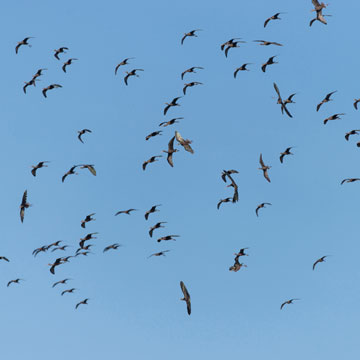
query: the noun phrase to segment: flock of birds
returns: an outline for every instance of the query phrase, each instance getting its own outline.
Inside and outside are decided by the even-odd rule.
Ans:
[[[79,239],[79,246],[73,255],[56,258],[54,262],[49,264],[51,274],[55,274],[56,268],[79,256],[86,256],[90,253],[90,249],[93,245],[89,241],[95,239],[96,232],[92,232]],[[176,131],[169,141],[167,150],[162,150],[167,156],[167,161],[170,166],[174,166],[173,155],[180,150],[176,148],[175,140],[187,152],[195,154],[191,146],[192,141],[184,138]],[[217,210],[225,203],[236,203],[239,199],[238,186],[234,178],[238,171],[231,169],[221,172],[221,178],[233,192],[232,196],[220,199],[217,205]],[[192,81],[184,84],[182,96],[177,96],[167,103],[163,111],[165,117],[170,109],[180,106],[179,101],[183,96],[187,96],[189,88],[204,84],[197,81]],[[277,97],[277,102],[280,106],[281,113],[293,117],[288,108],[289,105],[294,103],[293,99],[296,94],[292,94],[284,100],[281,96],[279,88],[275,82],[274,87]],[[43,252],[67,251],[68,245],[61,245],[62,241],[57,241],[51,244],[42,246],[33,251],[34,258]],[[96,176],[95,166],[91,164],[78,164],[72,166],[62,177],[63,183],[68,176],[79,174],[74,170],[81,169],[87,169],[92,175]],[[316,20],[326,25],[325,16],[322,12],[326,5],[316,0],[312,0],[316,17],[309,22],[311,27]],[[243,248],[235,253],[234,264],[229,267],[229,271],[236,272],[247,265],[238,260],[244,256],[249,256],[245,251],[249,248]],[[238,48],[243,41],[238,38],[233,38],[220,45],[220,48],[228,58],[230,49]],[[31,205],[28,201],[28,194],[26,189],[23,194],[20,206],[20,220],[24,222],[25,212]],[[36,87],[36,83],[47,69],[41,68],[33,76],[31,80],[25,83],[23,90],[25,95],[29,86]],[[180,287],[184,297],[180,298],[187,303],[187,314],[191,315],[191,297],[185,285],[181,280]],[[271,182],[269,171],[272,166],[266,165],[261,153],[259,161],[261,171],[266,181]],[[145,70],[135,67],[132,71],[125,71],[124,82],[128,87],[130,77],[139,77],[138,73]],[[164,129],[179,122],[183,117],[176,117],[159,123],[159,127]],[[332,96],[337,92],[332,90],[316,107],[317,113],[327,103],[333,100]],[[202,29],[196,29],[184,34],[181,40],[181,45],[185,44],[185,40],[192,37],[198,37],[198,33]],[[181,79],[190,74],[194,74],[204,67],[194,66],[184,70],[181,74]],[[39,169],[47,167],[48,161],[42,161],[32,167],[31,173],[35,178]],[[152,156],[141,165],[144,172],[148,165],[157,161],[163,156],[161,154]],[[95,220],[94,213],[90,213],[79,224],[84,230],[90,222]],[[261,70],[265,73],[268,66],[279,63],[274,60],[277,56],[273,56],[261,65]],[[134,57],[128,57],[115,66],[115,77],[118,73],[119,69],[130,64],[129,62]],[[149,236],[153,238],[154,230],[165,227],[166,222],[160,221],[150,227]],[[28,41],[33,37],[27,37],[18,43],[15,49],[17,55],[22,46],[31,46]],[[69,50],[66,46],[54,50],[54,56],[57,60]],[[277,42],[262,40],[253,40],[263,46],[284,46]],[[144,215],[146,222],[150,215],[159,211],[160,204],[152,206]],[[49,90],[63,87],[59,84],[51,84],[41,90],[45,99]],[[287,147],[280,155],[279,159],[282,165],[286,156],[293,155],[291,151],[292,147]],[[336,113],[323,120],[324,125],[333,120],[338,120],[345,113]],[[179,235],[167,235],[158,238],[156,242],[169,241],[175,241]],[[250,71],[247,67],[251,63],[246,63],[235,69],[233,76],[237,78],[240,71]],[[271,21],[280,20],[280,12],[265,20],[264,29],[268,26]],[[91,129],[82,129],[78,131],[79,142],[84,143],[82,136],[91,133]],[[164,130],[156,130],[145,137],[146,141],[161,135]],[[107,246],[103,249],[104,253],[111,250],[117,250],[122,244],[115,243]],[[255,212],[258,217],[260,210],[272,205],[271,203],[263,202],[256,207]],[[115,212],[115,216],[122,215],[129,215],[139,209],[130,209]],[[62,64],[62,69],[65,74],[68,66],[78,58],[70,58]],[[346,142],[353,135],[359,134],[360,129],[348,131],[345,135]],[[171,250],[163,250],[152,254],[148,258],[164,256]],[[314,261],[312,268],[314,271],[318,264],[324,262],[328,254]],[[70,278],[54,281],[53,288],[59,285],[66,285]],[[281,303],[280,310],[286,305],[291,304],[299,298],[293,298]],[[341,184],[360,181],[360,178],[350,178],[342,180]],[[88,304],[89,298],[86,298],[75,304],[75,310],[81,305]],[[62,291],[61,296],[75,292],[77,288],[70,288]],[[17,278],[8,282],[7,287],[13,284],[19,284],[23,279]],[[354,99],[354,107],[357,111],[360,99]],[[0,256],[0,260],[9,261],[8,257]],[[360,148],[360,141],[356,144]]]

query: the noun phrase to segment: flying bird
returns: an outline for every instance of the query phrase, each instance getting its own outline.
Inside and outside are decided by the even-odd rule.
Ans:
[[[316,266],[316,265],[321,262],[325,262],[325,258],[329,256],[324,256],[315,261],[315,263],[314,263],[312,268],[313,268],[314,271]]]
[[[324,104],[328,102],[334,100],[330,98],[332,94],[336,93],[337,91],[338,90],[331,92],[327,94],[323,100],[317,105],[316,110],[317,111],[319,111],[320,107]]]
[[[129,214],[133,211],[137,211],[139,209],[131,209],[133,208],[126,210],[119,211],[114,215],[116,216],[120,214],[124,214],[131,215]]]
[[[329,121],[333,120],[337,120],[341,119],[340,116],[342,115],[346,115],[343,113],[339,113],[341,114],[335,114],[327,118],[323,121],[324,125]]]
[[[45,167],[49,167],[48,166],[43,164],[48,163],[50,162],[48,161],[43,161],[39,162],[36,166],[32,166],[31,174],[35,177],[36,177],[36,171],[41,168]]]
[[[235,258],[234,265],[230,267],[229,266],[229,271],[238,272],[242,267],[246,267],[248,266],[242,263],[239,263],[238,258],[240,257],[236,256]]]
[[[296,298],[288,300],[281,304],[280,310],[282,310],[283,307],[288,304],[292,304],[293,302],[293,301],[297,300],[301,300],[299,299]]]
[[[181,105],[176,102],[181,98],[183,97],[182,96],[178,97],[177,97],[173,99],[170,103],[164,103],[167,105],[164,109],[164,115],[166,115],[166,114],[170,108],[171,107],[175,106],[179,106]]]
[[[66,74],[66,67],[72,64],[72,61],[77,60],[79,59],[76,58],[71,58],[65,62],[62,67],[62,69]]]
[[[189,83],[185,83],[184,86],[183,91],[184,95],[186,95],[186,91],[188,87],[192,87],[198,85],[203,85],[203,83],[199,82],[191,82]]]
[[[163,150],[163,152],[167,153],[167,160],[170,166],[173,167],[173,158],[172,158],[174,153],[180,151],[176,149],[174,149],[174,144],[175,136],[171,138],[168,144],[168,150]]]
[[[42,90],[42,93],[45,98],[47,98],[47,91],[57,88],[62,88],[62,85],[56,84],[52,84]]]
[[[249,248],[242,248],[238,253],[234,253],[234,254],[236,257],[235,256],[235,261],[239,259],[239,257],[244,256],[248,256],[248,254],[245,254],[245,250]]]
[[[77,289],[73,288],[70,288],[72,289],[69,289],[62,291],[61,296],[62,296],[67,293],[72,293]]]
[[[65,245],[61,246],[53,248],[51,252],[53,252],[57,250],[60,250],[65,251],[67,247],[68,249],[69,246],[68,245]]]
[[[270,45],[283,46],[282,44],[275,42],[268,41],[262,40],[254,40],[254,42],[259,42],[260,44],[258,45],[268,46]]]
[[[86,302],[90,299],[87,298],[82,301],[76,304],[75,309],[76,309],[82,304],[87,304],[85,305],[89,304]]]
[[[65,284],[68,282],[66,281],[72,280],[67,278],[56,282],[52,285],[53,288],[59,284]]]
[[[49,69],[46,68],[42,68],[38,70],[33,77],[33,81],[34,80],[43,75],[42,72]]]
[[[349,179],[345,179],[341,181],[341,185],[343,185],[345,183],[350,183],[358,181],[360,181],[360,178],[347,178]]]
[[[116,243],[111,245],[110,245],[104,248],[103,252],[106,252],[110,250],[111,249],[115,250],[121,246],[120,244]]]
[[[288,147],[285,151],[280,153],[280,162],[283,163],[283,160],[284,156],[288,155],[292,155],[294,154],[289,151],[293,148],[292,147]]]
[[[275,63],[274,58],[278,56],[275,56],[277,55],[270,57],[267,61],[266,63],[262,64],[261,68],[264,73],[266,72],[266,68],[268,65],[277,64],[279,63],[277,62],[276,61]]]
[[[81,220],[81,227],[84,228],[86,227],[86,223],[91,221],[95,221],[96,219],[95,220],[92,216],[96,214],[94,213],[87,215],[85,219],[83,220]]]
[[[226,176],[227,178],[227,175],[230,179],[231,181],[231,174],[236,174],[239,172],[236,170],[233,169],[229,170],[223,170],[223,171],[221,175],[222,180],[225,182],[227,182]]]
[[[274,81],[273,85],[276,92],[278,96],[277,104],[280,104],[281,106],[281,111],[283,114],[284,110],[286,114],[291,118],[292,118],[292,116],[290,112],[288,110],[286,106],[286,102],[282,100],[282,98],[280,94],[280,91],[276,83]],[[287,103],[289,103],[289,99],[287,99]],[[293,95],[295,95],[294,93]]]
[[[255,211],[256,211],[256,215],[258,216],[258,212],[261,208],[265,208],[267,204],[268,205],[273,205],[270,203],[260,203],[262,204],[258,205]]]
[[[162,135],[161,132],[162,134],[162,130],[158,131],[155,131],[146,136],[145,140],[147,141],[148,140],[152,137],[159,136],[157,135]]]
[[[142,69],[134,69],[129,72],[126,72],[127,75],[124,77],[124,81],[126,85],[128,85],[128,81],[129,77],[133,76],[138,77],[139,77],[139,75],[135,73],[138,71],[145,71]]]
[[[183,139],[181,135],[178,131],[175,131],[175,137],[178,142],[183,146],[185,150],[193,154],[194,152],[190,145],[192,142],[192,141],[187,139]]]
[[[154,253],[147,257],[149,258],[153,256],[159,257],[160,256],[167,256],[164,254],[168,252],[171,250],[165,250],[160,252]]]
[[[60,60],[59,55],[59,54],[64,53],[66,53],[65,49],[66,50],[70,50],[66,47],[60,47],[59,49],[55,49],[54,51],[55,53],[54,55],[57,60]]]
[[[345,139],[348,141],[349,140],[349,136],[352,135],[356,135],[354,134],[358,135],[358,133],[360,130],[351,130],[351,131],[346,133],[345,135]]]
[[[32,79],[28,82],[24,82],[25,84],[23,87],[23,91],[26,95],[26,90],[28,86],[32,86],[36,87],[36,81],[39,81],[35,78]]]
[[[239,40],[243,38],[233,38],[229,40],[222,44],[221,43],[220,49],[221,47],[221,51],[225,51],[224,50],[225,47],[230,45],[234,43],[236,41],[234,40]]]
[[[229,43],[225,49],[225,57],[228,57],[228,53],[230,49],[234,48],[238,48],[240,47],[239,44],[242,43],[247,43],[244,41],[234,41],[236,42]]]
[[[67,176],[73,174],[77,175],[77,174],[74,170],[80,165],[75,165],[71,167],[69,171],[64,174],[62,178],[62,182],[64,182]]]
[[[179,122],[180,121],[176,121],[184,118],[182,117],[177,117],[165,122],[161,122],[159,125],[159,126],[166,127],[170,125],[172,125]]]
[[[96,171],[94,167],[94,165],[88,164],[83,164],[79,165],[80,167],[80,169],[88,169],[90,173],[94,176],[96,176]]]
[[[317,20],[326,25],[327,23],[324,17],[325,16],[330,16],[328,15],[323,15],[322,12],[323,9],[327,7],[326,6],[322,1],[321,5],[318,1],[319,0],[312,0],[312,2],[315,8],[311,11],[316,11],[316,18],[312,20],[311,19],[310,26],[312,26],[313,22]]]
[[[217,209],[219,209],[221,205],[221,204],[225,203],[232,202],[232,198],[231,197],[227,197],[229,198],[221,199],[220,200],[217,205]]]
[[[280,13],[281,14],[285,14],[280,12],[278,13],[277,13],[274,15],[266,19],[264,23],[264,28],[266,27],[269,22],[269,21],[274,20],[281,20],[281,18],[279,18]]]
[[[92,133],[92,131],[88,129],[83,129],[79,131],[78,132],[78,138],[82,144],[83,143],[84,143],[82,139],[82,135],[84,135],[86,133]]]
[[[118,70],[120,66],[123,66],[128,64],[128,60],[133,59],[134,59],[133,57],[131,58],[127,58],[123,60],[123,61],[118,64],[117,65],[115,68],[115,75],[116,75]]]
[[[194,30],[193,30],[189,32],[184,34],[184,36],[183,36],[181,41],[181,45],[183,45],[184,40],[188,37],[198,37],[195,33],[195,32],[200,31],[202,31],[202,29],[196,29]]]
[[[23,194],[22,200],[20,206],[20,216],[21,222],[23,222],[25,213],[25,209],[30,208],[28,207],[33,206],[27,202],[27,190],[25,190]]]
[[[150,237],[152,237],[153,233],[154,230],[159,228],[163,228],[165,227],[161,225],[167,223],[165,222],[159,222],[157,223],[153,226],[150,228],[149,233]]]
[[[61,258],[57,258],[54,263],[48,265],[52,267],[50,267],[50,271],[54,276],[55,272],[55,268],[63,263],[63,259]]]
[[[23,279],[18,279],[20,278],[14,280],[10,280],[7,284],[7,288],[8,287],[13,283],[19,284],[19,281],[22,280],[23,282]]]
[[[145,161],[142,165],[143,170],[145,171],[147,165],[156,161],[159,161],[156,159],[162,157],[162,155],[156,155],[158,156],[153,156],[149,159]]]
[[[169,235],[162,237],[156,240],[158,241],[156,242],[167,241],[171,240],[175,241],[177,240],[173,238],[176,237],[181,237],[178,235]]]
[[[28,40],[34,37],[27,37],[21,41],[17,43],[17,45],[15,49],[16,54],[18,54],[18,52],[19,48],[23,45],[27,45],[27,46],[31,47],[32,45],[28,43]]]
[[[263,171],[263,175],[268,182],[270,183],[271,181],[268,174],[268,170],[272,167],[270,166],[265,165],[262,158],[262,154],[260,154],[260,158],[259,163],[260,161],[261,168],[258,168]]]
[[[184,70],[186,71],[183,71],[181,75],[181,79],[183,80],[185,74],[188,73],[196,73],[195,69],[205,69],[202,67],[195,67],[197,66]]]
[[[159,205],[155,205],[150,208],[150,210],[146,211],[145,215],[144,216],[147,221],[148,219],[150,214],[156,212],[160,211],[156,209],[158,206],[161,206],[161,204],[157,204]]]
[[[246,63],[237,68],[236,69],[234,73],[234,78],[236,78],[238,72],[241,71],[251,71],[245,67],[248,65],[253,63]]]
[[[191,312],[191,301],[190,294],[189,294],[187,289],[183,281],[180,281],[180,286],[183,293],[184,297],[179,300],[181,300],[185,301],[187,305],[187,311],[190,316]]]

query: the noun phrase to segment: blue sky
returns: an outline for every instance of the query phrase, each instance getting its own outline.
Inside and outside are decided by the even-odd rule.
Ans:
[[[351,104],[360,94],[358,83],[357,16],[360,8],[357,1],[348,1],[346,7],[332,1],[326,10],[328,26],[316,22],[311,29],[308,24],[313,17],[311,1],[207,2],[186,0],[174,4],[163,1],[145,2],[23,1],[2,4],[1,130],[2,178],[0,216],[3,221],[0,254],[9,258],[11,263],[0,262],[2,355],[7,359],[34,358],[41,359],[86,358],[171,359],[198,358],[216,359],[239,355],[251,360],[270,358],[282,359],[325,358],[358,359],[359,300],[358,183],[339,185],[343,178],[360,177],[358,136],[345,141],[345,132],[359,128],[359,115]],[[175,130],[193,141],[194,156],[182,149],[174,155],[174,168],[169,167],[165,156],[142,171],[142,162],[163,152]],[[79,257],[56,269],[56,275],[50,274],[48,265],[58,256],[74,254],[80,238],[89,232],[100,232],[89,257]],[[239,186],[239,202],[216,209],[217,201],[232,194],[219,177],[223,169],[237,169],[240,173],[234,176]],[[295,103],[289,106],[293,119],[281,114],[272,82],[276,81],[284,98],[295,92]],[[59,240],[72,247],[64,254],[57,252],[31,256],[33,249]],[[163,104],[182,94],[183,84],[192,81],[200,81],[205,85],[192,88],[164,118]],[[236,273],[229,272],[236,251],[248,246],[247,267]],[[95,164],[97,177],[83,170],[61,182],[62,175],[74,164]],[[145,135],[160,129],[158,124],[174,117],[185,117],[180,123],[163,129],[163,135],[145,142]],[[231,51],[226,59],[219,46],[232,37],[242,37],[246,43]],[[41,80],[24,95],[21,88],[39,68],[48,68]],[[182,279],[191,293],[193,313],[188,317],[179,284]],[[19,223],[19,205],[25,188],[32,207],[26,210],[24,224]],[[258,168],[260,152],[270,168],[270,185]],[[338,90],[333,99],[317,113],[315,107],[328,92]],[[31,166],[43,160],[51,161],[48,168],[40,169],[36,178],[30,174]],[[135,68],[145,69],[125,87],[124,73]],[[259,68],[273,54],[280,63],[269,67],[264,75]],[[167,221],[166,228],[156,230],[152,239],[147,230],[158,221]],[[176,242],[157,243],[156,238],[171,234],[181,235]],[[22,47],[15,56],[16,43],[30,35],[32,47]],[[335,113],[346,113],[341,120],[323,125],[323,119]],[[96,219],[83,230],[79,221],[93,211]],[[255,39],[281,42],[284,47],[258,46]],[[205,67],[196,74],[187,74],[182,82],[180,73],[191,66]],[[279,163],[279,153],[292,145],[294,155]],[[180,46],[183,33],[199,28],[198,38],[189,38]],[[52,50],[65,45],[70,50],[57,61]],[[248,62],[250,71],[233,78],[234,69]],[[284,12],[280,21],[271,21],[264,30],[264,20],[277,12]],[[49,91],[46,100],[40,90],[55,82],[64,87]],[[163,204],[146,222],[143,214],[154,204]],[[134,58],[114,76],[115,66],[126,57]],[[93,131],[83,137],[85,144],[78,142],[77,131],[85,127]],[[273,203],[256,218],[255,209],[261,202]],[[123,244],[117,251],[102,253],[104,247],[113,243]],[[152,253],[171,249],[165,258],[146,258]],[[60,66],[69,58],[79,58],[63,73]],[[140,209],[130,215],[114,216],[115,212],[131,208]],[[312,272],[312,263],[325,254],[330,256]],[[67,277],[74,279],[67,284],[51,288],[52,283]],[[280,311],[281,303],[291,298],[302,299]],[[90,297],[89,304],[74,311],[75,303]],[[6,287],[7,281],[20,277],[26,281]],[[62,290],[73,287],[78,291],[60,297]]]

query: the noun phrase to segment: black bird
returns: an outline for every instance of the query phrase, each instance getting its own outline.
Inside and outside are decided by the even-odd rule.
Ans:
[[[349,140],[349,136],[352,135],[356,135],[354,134],[358,135],[358,133],[360,130],[351,130],[351,131],[346,133],[345,135],[345,139],[348,141]]]
[[[183,117],[177,117],[165,122],[161,122],[159,125],[159,126],[166,127],[170,125],[172,125],[179,122],[177,120],[183,119]]]
[[[58,55],[62,53],[66,53],[65,49],[66,50],[70,50],[66,47],[60,47],[59,49],[55,49],[54,51],[55,53],[54,55],[57,60],[61,60],[60,59]]]
[[[273,56],[269,58],[266,63],[262,64],[261,68],[264,73],[266,72],[266,68],[268,65],[277,64],[279,63],[277,62],[276,61],[275,63],[274,58],[278,56]]]
[[[196,73],[195,69],[205,69],[202,67],[198,67],[194,66],[196,67],[192,67],[188,69],[187,69],[183,72],[182,72],[181,77],[182,81],[184,76],[186,73]]]
[[[26,90],[28,86],[32,86],[36,87],[36,81],[39,81],[35,78],[31,79],[29,82],[25,82],[25,85],[23,86],[23,90],[26,95]]]
[[[278,13],[277,13],[274,15],[266,19],[264,23],[264,28],[266,27],[269,22],[269,21],[274,20],[281,20],[281,18],[279,18],[280,13],[281,14],[285,14],[280,12]]]
[[[34,80],[43,75],[42,72],[49,69],[43,68],[41,68],[43,69],[39,69],[33,77],[33,81]]]
[[[188,87],[192,87],[198,85],[203,85],[203,83],[199,82],[191,82],[189,83],[185,83],[184,86],[183,91],[184,95],[186,95],[186,91]]]
[[[313,267],[313,271],[314,270],[317,264],[321,262],[324,262],[326,257],[327,257],[329,256],[324,256],[319,259],[315,261],[315,264],[314,262],[312,269]]]
[[[258,205],[255,211],[256,211],[256,215],[258,216],[258,212],[261,208],[265,208],[267,204],[268,205],[273,205],[270,203],[260,203],[262,204]]]
[[[145,71],[142,69],[134,69],[129,72],[126,72],[127,75],[124,77],[124,81],[127,86],[128,84],[128,78],[132,76],[138,77],[140,76],[136,74],[136,71]]]
[[[27,46],[31,47],[32,45],[28,43],[28,40],[34,37],[27,37],[21,41],[17,43],[17,45],[15,49],[16,54],[18,54],[18,52],[19,48],[23,45],[27,45]]]
[[[165,227],[161,225],[167,223],[165,222],[160,222],[156,223],[153,227],[150,228],[149,233],[150,237],[152,237],[153,233],[154,230],[159,228],[163,228]]]
[[[68,175],[74,174],[77,175],[77,174],[74,170],[80,165],[75,165],[71,167],[69,171],[64,174],[62,178],[62,182],[64,182],[64,181]]]
[[[285,111],[286,115],[287,114],[291,119],[292,117],[291,113],[288,110],[286,106],[286,103],[289,103],[289,98],[285,101],[283,101],[281,95],[280,96],[280,91],[276,83],[273,83],[274,88],[278,96],[277,104],[280,104],[281,106],[281,112]]]
[[[48,90],[51,90],[57,88],[62,88],[62,85],[56,84],[52,84],[42,90],[43,95],[46,99],[47,98],[47,94],[46,94]]]
[[[316,11],[316,18],[312,20],[311,19],[310,26],[311,26],[313,22],[317,20],[326,25],[327,23],[324,17],[325,16],[330,16],[328,15],[323,15],[322,12],[323,8],[326,8],[326,6],[322,1],[321,5],[318,1],[319,0],[312,0],[312,2],[315,8],[311,11]]]
[[[357,105],[360,101],[360,99],[354,99],[354,101],[353,105],[356,110],[358,110],[358,106]]]
[[[77,289],[73,288],[71,289],[69,289],[62,291],[61,296],[62,296],[67,293],[72,293]]]
[[[72,61],[77,60],[79,59],[76,58],[71,58],[65,62],[62,67],[62,69],[66,74],[66,68],[67,66],[72,64]]]
[[[237,44],[244,43],[246,42],[244,41],[237,41],[233,42],[227,45],[226,49],[225,50],[225,57],[229,56],[228,55],[229,50],[233,48],[237,48],[241,47]]]
[[[78,138],[80,141],[80,142],[84,143],[81,137],[83,134],[88,133],[92,133],[92,131],[88,129],[83,129],[79,131],[78,132]]]
[[[339,113],[341,114],[335,114],[327,118],[323,121],[324,125],[329,121],[333,120],[337,120],[341,119],[340,116],[342,115],[346,115],[343,113]]]
[[[221,199],[220,200],[217,205],[217,209],[219,209],[222,203],[232,202],[232,198],[231,197],[227,197],[229,198]]]
[[[80,169],[88,169],[90,173],[94,176],[96,176],[96,171],[94,167],[94,165],[90,164],[83,164],[79,165],[80,167]]]
[[[117,243],[110,245],[104,248],[103,252],[106,252],[110,250],[111,249],[115,250],[122,245],[119,244]]]
[[[332,94],[336,93],[338,91],[334,91],[332,92],[327,94],[323,100],[317,105],[316,110],[317,111],[319,111],[320,107],[324,104],[328,102],[334,100],[330,98]]]
[[[238,272],[242,267],[246,267],[248,266],[242,263],[239,263],[238,259],[240,258],[237,256],[236,255],[234,265],[230,267],[229,266],[229,271]]]
[[[145,161],[142,165],[143,170],[145,171],[147,165],[156,161],[159,161],[156,159],[163,156],[161,155],[157,155],[159,156],[153,156],[149,159]]]
[[[174,149],[174,144],[175,136],[171,138],[168,144],[168,150],[163,150],[163,152],[167,153],[167,160],[170,166],[173,167],[173,159],[172,157],[174,153],[179,151],[180,150]]]
[[[282,310],[283,307],[288,304],[292,304],[293,302],[293,301],[297,300],[301,300],[299,299],[296,298],[288,300],[283,303],[282,304],[280,308]]]
[[[193,142],[190,140],[182,138],[181,134],[177,131],[175,131],[175,137],[178,142],[183,146],[185,150],[193,154],[194,152],[190,145]]]
[[[167,241],[171,240],[175,241],[177,240],[173,238],[176,237],[181,237],[178,235],[169,235],[162,237],[156,240],[158,241],[156,242]]]
[[[90,299],[87,298],[82,301],[76,304],[75,309],[76,309],[82,304],[89,304],[86,302]]]
[[[343,185],[345,183],[351,183],[356,181],[360,181],[360,178],[347,178],[349,179],[345,179],[341,181],[341,185]]]
[[[234,73],[234,78],[236,78],[238,72],[241,71],[251,71],[245,67],[250,64],[252,63],[246,63],[242,65],[238,68],[237,67]]]
[[[225,51],[224,50],[225,47],[230,45],[234,43],[236,39],[237,40],[239,40],[242,38],[233,38],[229,40],[222,44],[221,43],[220,49],[221,47],[221,51]]]
[[[57,258],[53,264],[48,264],[51,266],[50,271],[54,276],[55,273],[55,267],[58,266],[63,263],[63,259],[61,258]]]
[[[133,59],[134,59],[133,57],[131,58],[127,58],[125,59],[116,66],[115,71],[115,75],[116,75],[118,70],[120,66],[126,65],[128,64],[128,60]]]
[[[123,210],[116,212],[115,216],[119,215],[120,214],[124,214],[131,215],[129,214],[133,211],[137,211],[137,209],[136,209],[130,208],[132,209],[124,210]]]
[[[27,202],[27,190],[25,190],[23,194],[22,200],[20,206],[20,215],[21,221],[22,223],[24,219],[25,209],[30,208],[28,207],[33,206]]]
[[[197,29],[193,30],[187,33],[185,33],[181,41],[181,45],[183,45],[184,40],[188,37],[199,37],[194,33],[197,31],[202,31],[202,29]]]
[[[275,42],[268,41],[262,40],[254,40],[254,42],[259,42],[260,44],[258,45],[268,46],[270,45],[283,46],[282,44]]]
[[[146,136],[145,140],[147,141],[148,140],[152,137],[159,136],[157,135],[162,135],[161,132],[162,134],[162,130],[158,131],[155,131]]]
[[[9,262],[8,258],[7,258],[4,256],[0,256],[0,260],[5,260],[3,261]]]
[[[157,204],[159,205],[155,205],[150,208],[151,209],[147,211],[144,216],[147,221],[148,219],[150,214],[156,212],[160,211],[156,209],[158,206],[161,206],[161,204]]]
[[[159,257],[160,256],[167,256],[164,254],[168,252],[171,250],[165,250],[160,252],[154,253],[147,257],[149,258],[153,256]]]
[[[36,166],[32,166],[31,174],[35,177],[36,177],[36,172],[39,168],[48,167],[48,166],[43,164],[48,163],[50,162],[48,161],[43,161],[39,162]]]
[[[19,281],[24,279],[18,279],[20,278],[14,280],[10,280],[7,284],[7,288],[8,287],[13,283],[19,284]]]
[[[284,156],[288,155],[292,155],[294,154],[289,151],[293,148],[292,147],[288,147],[285,151],[280,153],[280,162],[283,163],[283,160]]]
[[[187,305],[187,311],[190,316],[191,312],[191,300],[190,295],[183,281],[180,281],[180,286],[183,293],[184,297],[179,300],[181,300],[185,301]]]
[[[52,285],[53,288],[59,284],[65,284],[68,282],[66,281],[72,280],[67,278],[56,282]]]
[[[84,228],[86,227],[86,223],[92,221],[93,221],[97,220],[91,217],[96,214],[94,213],[87,215],[85,219],[83,220],[81,220],[81,227]]]
[[[182,96],[178,97],[177,97],[172,100],[171,103],[164,103],[167,105],[164,109],[164,115],[166,115],[166,114],[170,108],[171,107],[175,106],[179,106],[181,105],[176,102],[181,98],[183,97]]]

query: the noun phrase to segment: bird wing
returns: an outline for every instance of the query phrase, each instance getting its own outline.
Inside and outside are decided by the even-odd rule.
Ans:
[[[267,181],[270,182],[271,182],[271,181],[268,174],[268,170],[265,170],[264,172],[264,176]]]
[[[121,65],[121,63],[120,63],[116,66],[115,71],[115,75],[116,75],[118,70]]]
[[[234,78],[236,78],[238,71],[239,73],[240,68],[237,68],[234,73]]]
[[[264,73],[266,72],[266,68],[267,64],[266,62],[265,64],[263,64],[261,68]]]
[[[283,163],[283,159],[285,155],[283,153],[280,157],[280,162]]]
[[[278,95],[278,96],[281,101],[281,97],[279,89],[276,83],[274,81],[273,85],[275,90]]]
[[[265,165],[262,158],[262,152],[260,155],[260,159],[259,160],[260,164],[262,167],[265,166]]]
[[[83,143],[83,141],[81,137],[82,135],[82,133],[79,133],[78,138],[80,141],[81,142]]]
[[[27,201],[27,190],[25,190],[23,194],[21,205],[25,205]]]
[[[167,105],[164,109],[164,114],[165,116],[167,112],[171,106],[172,105]]]
[[[285,104],[282,104],[283,111],[284,109],[286,113],[290,118],[292,118],[292,116],[290,112],[288,110]]]
[[[62,65],[62,69],[66,74],[66,69],[67,63],[64,63],[63,67]]]
[[[128,74],[124,77],[124,81],[127,86],[128,84],[128,82],[127,82],[130,75]]]
[[[228,56],[228,52],[231,47],[230,46],[227,46],[226,50],[225,48],[225,56],[227,57]]]
[[[316,266],[320,261],[320,259],[319,259],[316,261],[315,262],[313,265],[313,270],[314,270]]]
[[[182,39],[181,41],[181,45],[183,45],[183,43],[185,39],[185,38],[189,35],[185,34]]]
[[[266,27],[268,23],[271,19],[272,18],[269,18],[265,20],[264,25],[264,29]]]
[[[87,168],[91,173],[92,175],[96,176],[96,172],[95,168],[91,165],[88,165]]]

